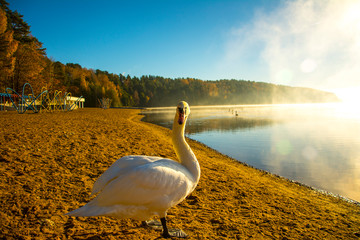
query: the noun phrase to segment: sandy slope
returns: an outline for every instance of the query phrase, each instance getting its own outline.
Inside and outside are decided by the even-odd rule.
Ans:
[[[84,109],[76,111],[20,115],[14,112],[0,112],[1,133],[0,140],[0,239],[158,239],[160,232],[142,227],[140,222],[131,219],[121,220],[103,217],[79,218],[64,216],[64,213],[83,205],[88,201],[92,185],[99,175],[107,169],[114,161],[122,156],[132,154],[140,154],[161,156],[176,159],[169,136],[169,130],[140,121],[139,111],[121,109]],[[330,196],[323,195],[306,188],[246,166],[216,152],[199,143],[189,141],[201,165],[202,173],[200,182],[194,193],[178,206],[170,209],[168,217],[170,227],[182,228],[193,239],[275,239],[360,239],[360,207]]]

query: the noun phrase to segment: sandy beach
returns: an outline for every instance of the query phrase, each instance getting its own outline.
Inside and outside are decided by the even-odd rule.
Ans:
[[[78,218],[65,216],[64,214],[83,205],[90,200],[91,187],[96,180],[114,161],[125,155],[150,155],[176,159],[170,137],[170,130],[151,124],[139,121],[142,117],[137,109],[96,109],[87,108],[68,112],[51,112],[36,114],[18,114],[14,112],[0,112],[1,133],[0,140],[0,239],[159,239],[161,232],[142,226],[140,221],[129,219],[122,220],[105,217]],[[179,205],[170,209],[168,213],[168,224],[170,228],[181,228],[189,235],[189,239],[360,239],[360,206],[329,195],[322,194],[309,188],[247,166],[192,140],[188,140],[201,165],[202,174],[199,184],[193,193]]]

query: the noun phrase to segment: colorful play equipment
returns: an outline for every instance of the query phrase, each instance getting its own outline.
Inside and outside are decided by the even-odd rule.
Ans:
[[[40,98],[40,102],[42,103],[42,110],[49,111],[54,111],[58,110],[69,111],[73,110],[78,107],[79,107],[83,108],[83,104],[85,100],[82,96],[80,97],[72,97],[70,92],[65,92],[63,95],[61,91],[55,90],[54,94],[52,95],[48,94],[43,97]],[[43,86],[42,91],[44,91],[47,89]]]
[[[70,92],[66,92],[63,96],[61,91],[55,90],[54,94],[50,94],[48,90],[44,86],[41,90],[41,93],[36,96],[33,91],[32,86],[28,83],[24,83],[22,90],[22,94],[17,93],[16,91],[10,88],[6,88],[6,93],[0,93],[0,103],[1,107],[0,110],[6,110],[12,107],[14,109],[20,114],[24,113],[28,110],[31,110],[35,113],[46,111],[54,111],[59,110],[66,111],[70,111],[80,107],[83,108],[85,100],[82,96],[80,97],[72,97]]]
[[[0,93],[0,111],[2,111],[6,110],[10,107],[12,107],[10,101],[10,97],[16,98],[18,96],[14,94],[15,95],[10,96],[10,94],[4,93]]]

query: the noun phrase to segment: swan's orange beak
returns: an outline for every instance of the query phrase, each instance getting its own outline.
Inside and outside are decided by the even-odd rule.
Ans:
[[[178,122],[181,126],[184,122],[185,120],[185,114],[180,112],[179,115]]]

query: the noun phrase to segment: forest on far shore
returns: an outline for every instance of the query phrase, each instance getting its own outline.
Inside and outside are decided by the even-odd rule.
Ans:
[[[331,102],[339,101],[335,94],[308,88],[292,87],[261,82],[242,80],[229,80],[207,81],[190,78],[180,78],[172,79],[159,76],[145,75],[140,77],[110,73],[106,71],[89,69],[85,68],[78,64],[70,63],[64,64],[47,57],[46,51],[39,40],[31,34],[30,27],[23,19],[21,14],[8,8],[8,3],[4,0],[0,0],[0,92],[4,92],[9,87],[20,93],[23,85],[28,82],[32,85],[35,94],[39,94],[43,86],[53,93],[57,90],[64,92],[71,92],[72,96],[82,96],[86,99],[85,106],[94,107],[98,105],[98,99],[110,98],[112,107],[131,106],[140,107],[176,105],[179,100],[186,100],[192,105],[252,104],[295,103],[308,103]]]

